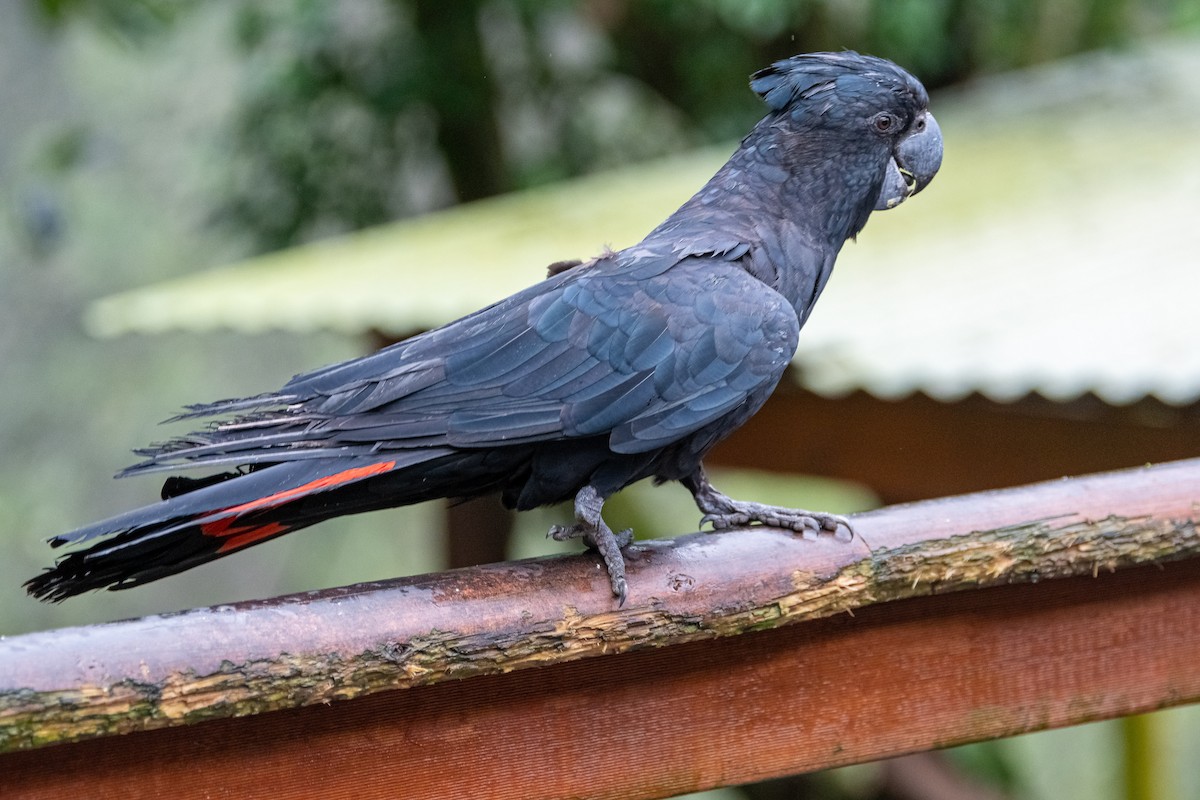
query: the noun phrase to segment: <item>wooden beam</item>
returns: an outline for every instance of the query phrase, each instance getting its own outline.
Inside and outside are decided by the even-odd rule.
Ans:
[[[348,702],[107,738],[0,756],[0,795],[6,798],[119,797],[130,799],[168,797],[304,798],[317,796],[554,798],[559,797],[659,797],[1099,719],[1197,700],[1200,656],[1200,564],[1193,560],[1166,566],[903,601],[802,625],[715,640],[381,694]]]
[[[758,529],[648,543],[630,553],[631,603],[616,611],[595,558],[584,556],[528,561],[135,621],[0,639],[0,742],[9,749],[90,736],[102,738],[0,756],[0,796],[155,795],[305,796],[353,789],[356,796],[660,796],[1163,707],[1200,699],[1200,460],[886,509],[856,518],[861,538],[849,544]]]

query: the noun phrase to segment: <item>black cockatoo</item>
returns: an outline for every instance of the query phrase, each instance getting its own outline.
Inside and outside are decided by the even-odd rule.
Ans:
[[[623,603],[627,590],[622,554],[630,533],[614,534],[602,519],[602,505],[615,491],[644,478],[681,481],[692,493],[705,519],[717,528],[756,522],[804,531],[835,530],[847,521],[837,516],[731,500],[711,486],[701,466],[705,454],[758,410],[779,382],[797,347],[798,334],[824,287],[843,243],[860,233],[872,211],[891,208],[928,185],[941,164],[942,138],[921,83],[890,61],[851,52],[798,55],[757,72],[750,83],[770,109],[709,183],[637,245],[576,265],[558,266],[547,280],[458,320],[363,357],[297,376],[275,393],[190,407],[181,418],[220,417],[205,430],[138,452],[146,459],[121,473],[128,475],[192,467],[219,469],[206,477],[166,479],[162,501],[54,538],[53,546],[89,542],[25,584],[32,595],[55,601],[95,588],[123,589],[167,576],[329,518],[440,498],[469,498],[497,492],[506,506],[521,510],[574,499],[575,522],[551,529],[554,538],[580,537],[603,556],[614,593]]]

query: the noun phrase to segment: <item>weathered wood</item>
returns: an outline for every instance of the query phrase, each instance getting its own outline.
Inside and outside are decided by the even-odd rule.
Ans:
[[[356,798],[624,798],[665,796],[1160,708],[1200,698],[1200,558],[1109,573],[910,599],[797,625],[532,669],[375,694],[351,701],[92,740],[0,755],[0,796],[8,800],[31,798],[295,798],[352,796]]]
[[[856,518],[859,537],[849,544],[827,537],[811,542],[783,532],[760,528],[642,543],[628,553],[631,594],[625,609],[615,609],[598,559],[584,555],[510,563],[123,622],[0,639],[0,749],[9,750],[335,701],[383,691],[569,662],[588,657],[738,634],[857,610],[887,601],[966,589],[1104,572],[1144,564],[1159,564],[1200,554],[1200,459],[1129,471],[882,509]],[[1197,695],[1178,692],[1155,703],[1181,702]]]

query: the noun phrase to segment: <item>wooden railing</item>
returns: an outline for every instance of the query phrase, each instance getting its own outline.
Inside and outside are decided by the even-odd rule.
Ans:
[[[789,533],[760,528],[639,543],[629,550],[630,602],[617,609],[598,559],[584,555],[513,562],[171,615],[0,638],[0,797],[325,796],[342,792],[355,797],[658,797],[1173,706],[1200,699],[1200,459],[887,508],[855,517],[856,539],[807,541]]]

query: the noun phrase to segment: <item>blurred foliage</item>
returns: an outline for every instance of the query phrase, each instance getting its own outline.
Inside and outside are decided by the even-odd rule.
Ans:
[[[180,14],[195,6],[198,0],[30,0],[40,13],[43,20],[54,25],[60,25],[72,18],[82,17],[96,24],[108,33],[117,35],[131,42],[143,41],[152,36],[166,31]]]
[[[1121,43],[1142,29],[1169,24],[1174,2],[1132,4],[1126,0],[872,0],[701,0],[687,4],[671,0],[556,2],[501,0],[443,3],[436,0],[364,0],[349,5],[292,0],[271,5],[246,5],[237,28],[245,57],[263,63],[246,93],[233,136],[238,169],[221,218],[253,235],[264,249],[280,247],[336,231],[351,230],[460,200],[473,199],[668,152],[693,143],[738,137],[760,114],[758,102],[745,88],[745,75],[773,60],[803,51],[848,48],[880,53],[916,70],[932,88],[988,71],[1016,67],[1090,48]]]
[[[458,0],[357,0],[340,4],[313,0],[239,3],[230,32],[247,76],[229,132],[230,157],[224,186],[212,202],[214,220],[269,250],[412,214],[669,152],[688,145],[739,136],[761,111],[745,86],[745,75],[775,59],[804,51],[853,48],[889,57],[918,73],[931,88],[1092,48],[1118,46],[1151,32],[1197,22],[1194,0],[699,0]],[[184,19],[195,0],[35,0],[47,19],[58,21],[82,15],[137,42]]]

